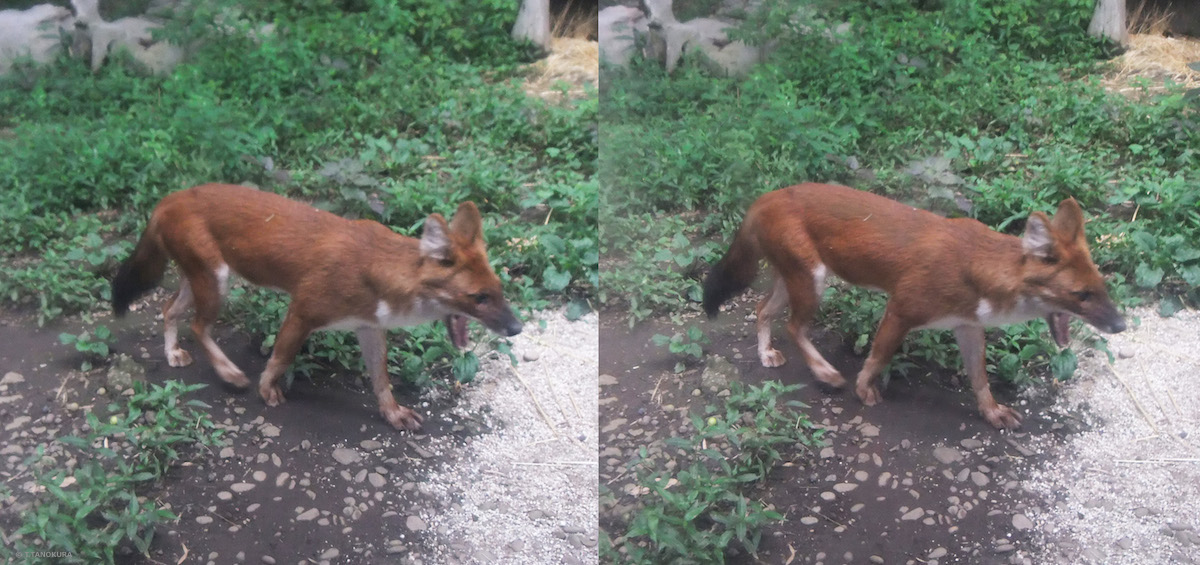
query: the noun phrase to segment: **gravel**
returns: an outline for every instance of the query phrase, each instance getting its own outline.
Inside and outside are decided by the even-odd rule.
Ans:
[[[1052,448],[1045,466],[1035,470],[1024,487],[1052,501],[1041,513],[1026,513],[1047,535],[1036,563],[1074,563],[1089,559],[1115,565],[1200,562],[1200,552],[1193,543],[1200,521],[1200,405],[1200,313],[1184,311],[1164,320],[1148,307],[1130,313],[1130,319],[1141,318],[1141,326],[1108,337],[1110,351],[1121,353],[1110,368],[1103,352],[1081,356],[1077,380],[1069,382],[1054,409],[1065,413],[1081,413],[1089,430],[1068,436],[1066,444]]]
[[[453,412],[455,421],[469,416],[487,422],[494,431],[467,440],[466,445],[449,445],[455,438],[442,438],[429,449],[456,457],[426,479],[421,487],[443,503],[441,507],[420,510],[420,518],[428,524],[427,543],[431,543],[426,563],[483,562],[500,564],[555,563],[597,563],[598,462],[598,327],[595,313],[571,323],[560,313],[543,312],[526,324],[526,331],[512,339],[514,353],[524,361],[511,371],[508,356],[486,360],[484,369],[491,377],[467,392]]]

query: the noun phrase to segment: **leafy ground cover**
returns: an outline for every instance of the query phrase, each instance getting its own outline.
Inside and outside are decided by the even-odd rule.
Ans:
[[[180,518],[144,495],[183,456],[156,456],[154,472],[131,466],[107,447],[113,436],[141,442],[143,426],[162,433],[137,449],[153,455],[177,442],[200,445],[210,441],[202,410],[187,422],[165,418],[165,408],[138,408],[143,395],[172,404],[190,389],[168,380],[164,390],[134,388],[111,409],[131,414],[115,422],[77,422],[96,408],[90,399],[113,351],[145,356],[147,336],[106,327],[108,279],[131,249],[155,203],[172,191],[207,182],[247,184],[303,200],[344,216],[377,220],[403,234],[418,235],[424,217],[436,211],[448,216],[462,200],[474,200],[483,212],[489,254],[510,298],[523,311],[564,305],[576,317],[590,309],[598,284],[597,90],[589,83],[543,85],[564,92],[556,98],[530,96],[523,85],[546,77],[533,65],[537,53],[508,36],[517,12],[512,2],[322,1],[299,4],[222,1],[198,4],[168,24],[164,37],[190,47],[189,60],[165,76],[150,76],[119,55],[93,74],[82,61],[64,58],[47,67],[19,66],[0,83],[0,312],[6,325],[55,327],[60,341],[79,354],[53,399],[79,398],[73,409],[51,403],[41,409],[52,426],[34,426],[45,435],[57,430],[82,430],[78,440],[54,439],[46,445],[79,449],[89,482],[65,485],[61,457],[14,463],[24,476],[36,469],[41,494],[15,527],[5,515],[7,534],[22,532],[14,551],[61,549],[86,562],[128,561],[145,552],[152,534]],[[446,388],[475,379],[483,349],[509,351],[502,340],[460,354],[436,327],[396,333],[389,364],[408,388]],[[286,306],[286,296],[237,285],[231,291],[221,325],[255,342],[237,355],[247,360],[270,346]],[[332,333],[311,337],[293,373],[321,378],[338,371],[361,372],[357,342],[349,336]],[[222,430],[267,425],[225,402]],[[6,432],[25,448],[36,439],[12,413],[5,409]],[[211,451],[200,454],[199,468],[234,468],[251,456],[213,459]],[[4,352],[14,366],[49,353],[14,348]],[[376,456],[388,465],[403,458],[390,440]],[[13,389],[46,387],[14,373]],[[138,12],[136,3],[124,3],[109,19]],[[188,540],[169,540],[167,553],[187,550]],[[35,395],[6,395],[6,401],[31,403]],[[205,480],[193,466],[181,480]],[[367,540],[381,556],[383,538]],[[205,391],[210,404],[223,393]],[[107,451],[86,451],[99,442]]]
[[[691,332],[699,313],[700,279],[726,248],[748,204],[766,191],[807,181],[836,182],[892,197],[945,215],[973,217],[1001,231],[1018,234],[1030,210],[1050,211],[1062,199],[1073,196],[1084,206],[1093,259],[1110,278],[1112,296],[1126,306],[1157,301],[1162,315],[1200,302],[1200,195],[1197,191],[1200,133],[1196,102],[1182,85],[1141,81],[1142,96],[1119,95],[1104,88],[1109,48],[1084,34],[1094,5],[1085,1],[1063,0],[1052,2],[818,2],[800,18],[790,17],[799,2],[779,11],[790,16],[759,19],[739,37],[753,42],[776,41],[771,59],[740,80],[717,78],[687,60],[670,76],[652,62],[635,61],[630,69],[606,69],[602,86],[600,179],[602,277],[598,297],[603,308],[625,322],[607,327],[601,343],[615,343],[617,356],[640,355],[638,362],[613,367],[621,392],[604,415],[615,421],[604,441],[612,481],[633,490],[606,493],[602,522],[620,550],[608,555],[615,562],[643,562],[647,551],[666,551],[677,544],[676,521],[660,519],[649,528],[646,513],[661,510],[657,483],[645,483],[648,497],[625,483],[642,459],[626,452],[644,441],[634,434],[656,419],[669,429],[677,424],[671,411],[696,402],[677,392],[718,393],[694,382],[708,379],[699,345],[719,338]],[[1076,369],[1075,353],[1051,346],[1042,323],[1031,323],[989,331],[988,372],[1020,386],[1047,375],[1066,380]],[[882,311],[884,297],[868,291],[836,287],[827,290],[818,326],[833,331],[816,339],[861,361]],[[889,370],[894,375],[943,381],[958,367],[958,353],[947,332],[921,332],[908,338]],[[753,546],[732,543],[715,527],[692,541],[713,561],[753,559]],[[865,426],[841,415],[858,411],[833,399],[825,426]],[[798,512],[820,500],[783,494]],[[915,446],[943,432],[919,429],[909,438]],[[740,360],[739,343],[712,347]],[[1078,325],[1086,340],[1105,352],[1105,342]],[[620,337],[631,333],[651,342],[639,347]],[[992,524],[971,531],[983,535],[1004,530]],[[648,394],[651,401],[634,412],[630,403]],[[653,366],[664,365],[677,379],[654,374]],[[653,402],[665,390],[676,392],[671,401]],[[749,496],[768,500],[769,485]],[[679,495],[691,502],[705,490]],[[620,454],[632,461],[615,465]]]

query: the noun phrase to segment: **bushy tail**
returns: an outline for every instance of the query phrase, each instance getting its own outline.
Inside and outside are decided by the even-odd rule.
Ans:
[[[142,235],[131,256],[121,265],[112,281],[111,292],[114,314],[121,318],[127,311],[130,304],[140,296],[157,286],[164,274],[169,259],[154,234],[154,222],[152,218],[150,225]]]
[[[756,228],[753,221],[753,210],[743,221],[728,252],[710,271],[704,282],[702,305],[709,318],[715,318],[719,311],[719,306],[730,298],[744,290],[751,284],[757,274],[761,253],[756,242]]]

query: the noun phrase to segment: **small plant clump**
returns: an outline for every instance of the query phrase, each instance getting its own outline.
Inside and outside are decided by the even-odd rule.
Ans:
[[[129,544],[144,554],[153,539],[156,525],[179,519],[175,514],[142,493],[167,473],[171,466],[201,447],[217,445],[222,432],[215,426],[201,401],[180,399],[206,385],[186,385],[177,381],[147,385],[136,380],[125,403],[106,406],[107,417],[88,412],[82,434],[59,438],[51,445],[43,445],[23,464],[32,472],[39,491],[13,537],[12,554],[33,559],[21,563],[114,563],[116,550]],[[55,556],[39,560],[38,555]]]
[[[704,413],[691,415],[692,436],[669,438],[661,455],[654,456],[644,446],[627,467],[637,474],[639,508],[613,541],[602,535],[601,555],[605,561],[626,564],[694,563],[723,563],[732,547],[754,555],[759,544],[763,526],[785,519],[778,511],[753,498],[754,488],[762,484],[783,458],[782,452],[816,445],[823,434],[801,410],[807,407],[798,401],[779,398],[796,390],[802,385],[785,385],[769,380],[760,387],[733,382],[728,396],[722,406],[706,406]]]

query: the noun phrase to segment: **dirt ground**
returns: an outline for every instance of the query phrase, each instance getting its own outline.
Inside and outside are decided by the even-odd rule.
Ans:
[[[149,383],[172,379],[211,385],[194,395],[212,406],[211,415],[227,432],[222,445],[172,469],[164,481],[146,493],[180,516],[179,522],[159,528],[148,558],[123,548],[122,563],[381,563],[542,562],[595,563],[595,465],[563,468],[547,457],[541,464],[518,467],[519,475],[477,471],[455,490],[431,488],[451,469],[461,472],[474,468],[468,457],[475,446],[495,442],[510,430],[532,427],[521,415],[533,410],[503,403],[530,403],[530,396],[497,395],[497,389],[511,388],[515,379],[507,361],[487,360],[474,388],[461,395],[437,394],[421,400],[410,390],[396,390],[397,400],[426,416],[420,434],[396,432],[379,416],[373,394],[352,374],[296,381],[283,407],[267,408],[254,392],[234,393],[222,387],[206,361],[183,368],[168,368],[162,353],[161,323],[144,309],[119,322],[97,316],[114,331],[113,355],[128,354],[144,367]],[[0,401],[1,478],[17,496],[0,511],[0,529],[10,535],[34,485],[21,463],[38,445],[79,430],[86,410],[105,403],[105,367],[80,373],[80,354],[58,342],[59,332],[80,332],[79,322],[54,323],[40,329],[27,318],[7,311],[0,316]],[[559,417],[555,424],[568,425],[582,450],[595,454],[595,320],[569,323],[559,314],[543,314],[544,326],[535,321],[513,341],[528,394],[542,396],[552,380],[564,381],[557,390],[587,390],[590,374],[592,410]],[[469,549],[456,545],[454,513],[462,511],[463,491],[490,491],[491,513],[458,518],[495,525]],[[252,375],[267,361],[254,340],[228,330],[214,333],[230,358]],[[491,484],[516,481],[570,483],[532,498],[526,490],[491,488]],[[497,514],[522,513],[503,528]],[[198,355],[197,344],[182,331],[183,345]],[[568,350],[574,355],[565,366],[558,352]],[[581,347],[591,335],[592,350]]]
[[[1020,393],[992,385],[999,399],[1022,412],[1025,425],[1016,432],[998,432],[980,418],[968,387],[951,371],[929,367],[914,369],[912,379],[893,378],[880,405],[865,409],[851,391],[831,391],[817,386],[782,328],[776,332],[776,345],[790,361],[772,370],[759,365],[751,313],[754,300],[743,299],[712,323],[697,318],[684,323],[702,327],[712,343],[704,349],[734,363],[743,382],[756,384],[769,379],[807,385],[793,397],[809,405],[811,419],[828,430],[823,447],[793,451],[756,495],[785,515],[785,521],[766,530],[757,556],[735,556],[734,563],[1104,563],[1095,556],[1121,554],[1068,519],[1059,498],[1076,499],[1070,494],[1096,475],[1049,471],[1078,469],[1073,458],[1079,438],[1104,435],[1110,424],[1083,401],[1063,402],[1060,392],[1044,385]],[[625,464],[641,445],[653,449],[678,431],[688,413],[716,400],[722,391],[701,386],[702,363],[676,376],[671,370],[676,360],[649,340],[656,332],[670,335],[680,328],[647,322],[631,332],[623,321],[605,320],[601,330],[601,480],[617,499],[601,508],[601,526],[609,529],[626,520],[638,503]],[[1170,539],[1169,548],[1152,552],[1183,564],[1200,555],[1200,547],[1188,546],[1195,519],[1186,515],[1156,520],[1166,533],[1127,547],[1158,547]],[[857,373],[864,357],[820,330],[813,341],[831,363],[848,376]],[[1103,355],[1076,347],[1083,360],[1070,389],[1080,388],[1100,377],[1095,359]],[[1103,488],[1133,491],[1139,476],[1135,466],[1127,464],[1121,476],[1110,477]],[[1090,522],[1097,530],[1123,526],[1120,521],[1104,525],[1093,518]],[[1145,318],[1142,325],[1159,323],[1157,319]],[[1132,559],[1131,563],[1169,562]],[[1191,371],[1200,366],[1193,355]]]

